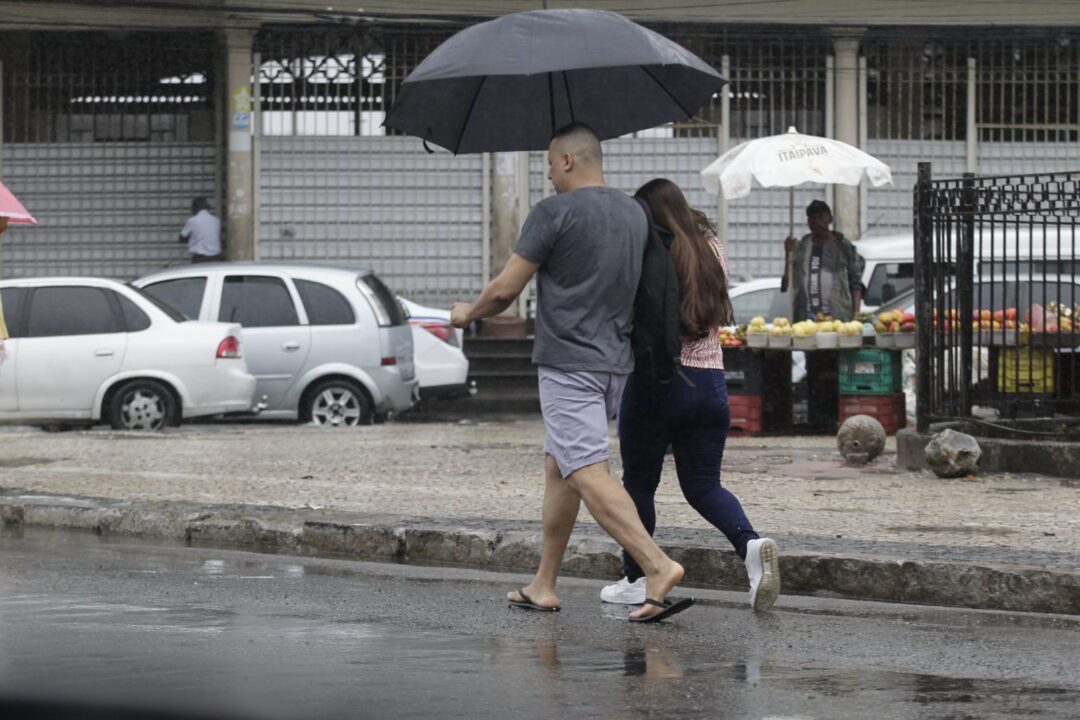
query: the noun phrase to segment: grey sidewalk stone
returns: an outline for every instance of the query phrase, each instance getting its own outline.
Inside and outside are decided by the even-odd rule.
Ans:
[[[381,424],[343,432],[277,423],[189,425],[165,433],[146,435],[99,430],[47,433],[31,428],[0,428],[5,455],[0,460],[0,516],[10,532],[31,525],[157,538],[210,547],[244,547],[263,551],[531,572],[539,562],[544,427],[536,418],[469,423]],[[977,477],[943,481],[927,471],[908,471],[896,465],[903,443],[889,438],[884,454],[863,467],[846,466],[833,437],[728,438],[721,483],[738,497],[757,531],[776,540],[782,553],[783,593],[840,594],[854,598],[1080,614],[1080,481],[1034,474],[979,473]],[[687,504],[676,481],[674,463],[667,460],[657,496],[658,542],[687,565],[687,585],[745,590],[745,571],[726,540]],[[565,562],[565,571],[609,582],[620,576],[620,551],[583,510]],[[617,438],[612,434],[612,472],[621,476]]]
[[[133,501],[50,495],[9,489],[0,495],[0,518],[7,533],[25,526],[53,527],[184,542],[200,546],[254,549],[267,552],[528,572],[535,568],[540,552],[540,528],[536,522],[471,519],[443,519],[251,505],[203,505],[187,502]],[[991,553],[979,548],[929,548],[899,543],[839,543],[828,539],[779,538],[784,593],[825,594],[882,601],[1080,615],[1080,565],[1072,554],[1038,555],[1041,567],[1008,560],[1024,560],[1023,554]],[[746,577],[742,562],[729,548],[718,548],[714,531],[684,529],[659,533],[659,544],[687,568],[686,587],[745,589]],[[563,566],[566,574],[609,580],[620,575],[620,549],[591,525],[581,525],[572,539]]]

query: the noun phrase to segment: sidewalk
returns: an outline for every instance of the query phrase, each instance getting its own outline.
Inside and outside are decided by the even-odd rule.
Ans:
[[[288,552],[530,570],[537,559],[542,488],[542,426],[538,419],[474,424],[385,424],[350,432],[274,424],[188,426],[160,436],[111,433],[105,430],[50,433],[24,428],[0,428],[0,515],[9,528],[24,524],[90,528],[100,532],[132,532],[199,543],[253,543]],[[781,547],[784,593],[826,593],[880,600],[1080,614],[1080,483],[1041,476],[996,475],[964,480],[941,480],[929,474],[895,470],[892,449],[867,468],[845,468],[830,437],[732,438],[725,459],[724,484],[738,496],[759,533],[775,538]],[[744,588],[746,572],[722,536],[700,519],[681,497],[670,457],[658,498],[658,540],[686,565],[688,586]],[[619,577],[618,550],[583,511],[566,564],[568,572],[605,579]]]

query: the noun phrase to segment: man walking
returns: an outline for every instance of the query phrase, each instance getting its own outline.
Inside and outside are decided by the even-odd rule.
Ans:
[[[210,212],[210,205],[205,197],[194,197],[192,204],[192,216],[188,218],[179,235],[178,242],[187,243],[192,262],[196,263],[220,261],[224,259],[222,252],[220,237],[221,224],[219,219]]]
[[[549,177],[557,194],[538,203],[527,217],[515,250],[503,271],[485,288],[474,304],[458,303],[452,308],[451,321],[457,328],[502,312],[515,300],[536,273],[538,299],[533,361],[538,367],[540,397],[545,427],[545,490],[542,514],[544,537],[540,565],[531,583],[507,596],[512,605],[535,610],[559,610],[560,602],[555,591],[558,572],[582,502],[600,525],[641,565],[646,577],[646,604],[629,616],[632,621],[653,622],[686,609],[694,602],[691,598],[672,604],[664,599],[683,577],[683,568],[662,552],[646,531],[627,492],[610,474],[608,463],[608,427],[634,363],[630,343],[633,307],[648,229],[645,211],[628,195],[605,185],[600,141],[589,127],[574,123],[555,132],[548,150]]]

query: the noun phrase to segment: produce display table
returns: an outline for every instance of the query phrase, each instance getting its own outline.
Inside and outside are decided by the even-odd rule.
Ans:
[[[877,418],[889,434],[893,434],[906,423],[904,396],[901,390],[902,349],[875,347],[874,336],[863,339],[869,342],[858,348],[758,348],[745,346],[724,348],[724,363],[732,414],[732,433],[751,434],[814,432],[834,432],[842,421],[853,414],[869,414]],[[794,351],[805,352],[807,367],[807,400],[808,422],[800,425],[794,422],[795,393],[791,381],[792,355]]]
[[[726,380],[732,417],[730,433],[754,435],[766,432],[777,432],[791,427],[793,401],[791,377],[792,358],[790,352],[752,349],[744,347],[725,347],[723,351]]]

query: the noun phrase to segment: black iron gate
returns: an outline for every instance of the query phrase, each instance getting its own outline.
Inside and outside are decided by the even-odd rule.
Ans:
[[[1080,222],[1080,172],[1017,176],[979,177],[969,174],[960,179],[932,180],[930,163],[921,163],[914,199],[917,348],[917,426],[923,433],[932,421],[972,417],[977,407],[981,414],[1006,418],[1080,415],[1080,388],[1077,383],[1080,360],[1080,283],[1077,233]]]

